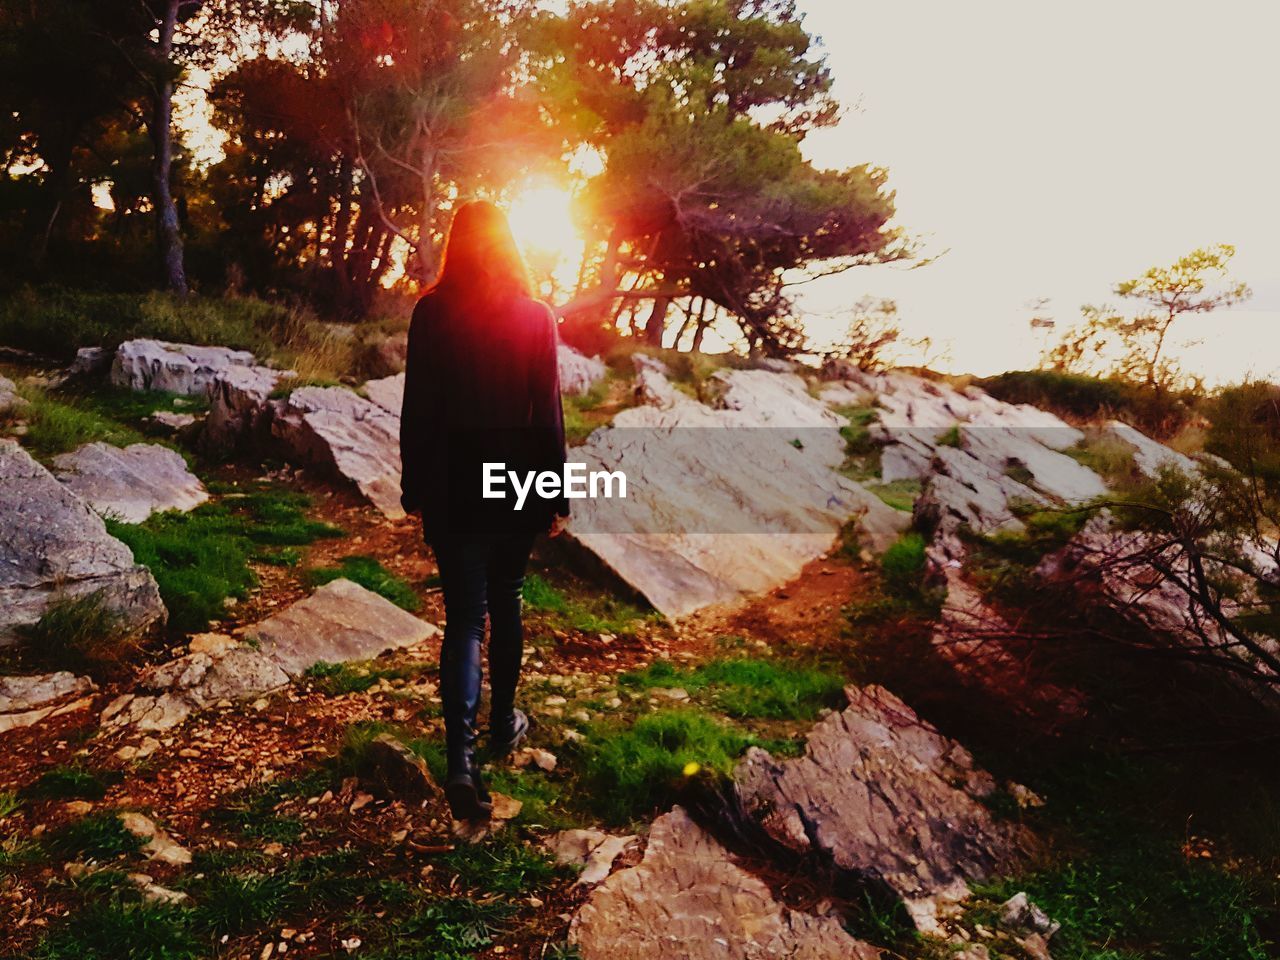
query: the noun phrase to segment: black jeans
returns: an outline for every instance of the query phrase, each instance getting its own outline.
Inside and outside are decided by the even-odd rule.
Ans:
[[[511,716],[523,656],[522,587],[533,540],[532,533],[515,532],[467,535],[433,539],[431,545],[439,568],[446,612],[446,624],[440,659],[441,696],[445,721],[448,763],[451,773],[470,770],[473,760],[481,682],[481,652],[487,611],[490,628],[488,658],[490,686],[490,726],[503,723]]]

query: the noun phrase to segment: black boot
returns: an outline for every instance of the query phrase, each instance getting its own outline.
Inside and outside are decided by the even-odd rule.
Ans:
[[[441,654],[441,673],[448,769],[444,790],[453,818],[466,821],[483,821],[489,819],[492,803],[482,779],[475,755],[477,736],[477,714],[480,691],[480,669],[479,640],[473,627],[460,638],[447,634]]]

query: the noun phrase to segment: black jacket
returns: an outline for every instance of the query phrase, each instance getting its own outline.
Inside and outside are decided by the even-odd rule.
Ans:
[[[438,294],[428,294],[419,301],[410,326],[404,400],[401,422],[402,504],[408,512],[421,511],[427,537],[486,532],[536,531],[546,529],[555,514],[568,515],[568,501],[563,496],[542,499],[533,490],[519,513],[509,481],[505,486],[506,500],[482,498],[484,462],[505,463],[508,470],[560,472],[565,461],[565,443],[558,368],[556,320],[548,306],[527,297],[485,308],[456,304]]]

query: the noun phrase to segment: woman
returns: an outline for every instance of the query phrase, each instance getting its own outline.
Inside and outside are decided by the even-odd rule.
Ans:
[[[509,752],[525,738],[530,721],[514,704],[523,652],[521,598],[524,574],[534,537],[568,515],[567,499],[530,497],[517,512],[513,499],[484,498],[484,463],[503,463],[506,470],[562,472],[565,456],[555,318],[548,307],[532,297],[532,286],[504,215],[492,203],[470,202],[457,211],[448,237],[440,279],[416,306],[410,330],[401,434],[403,505],[408,512],[421,511],[425,536],[436,557],[444,595],[446,626],[439,666],[449,762],[445,794],[456,820],[484,820],[492,808],[476,762],[477,712],[481,686],[481,649],[487,612],[489,620],[490,741],[495,756]]]

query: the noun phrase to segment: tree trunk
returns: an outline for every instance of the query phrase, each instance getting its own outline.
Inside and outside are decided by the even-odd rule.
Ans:
[[[189,291],[183,260],[183,244],[177,209],[172,192],[171,182],[173,157],[172,106],[174,83],[169,72],[172,66],[172,51],[180,0],[167,0],[158,36],[159,69],[164,72],[155,78],[155,89],[150,133],[153,141],[153,199],[156,215],[157,241],[165,283],[170,291],[185,296]]]
[[[658,296],[655,301],[651,312],[644,328],[645,340],[648,344],[661,347],[665,330],[666,317],[672,300],[671,296]]]

